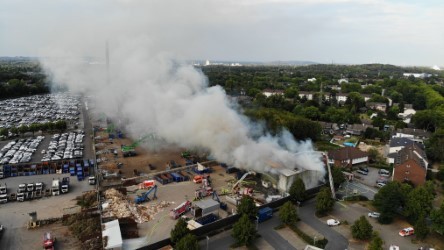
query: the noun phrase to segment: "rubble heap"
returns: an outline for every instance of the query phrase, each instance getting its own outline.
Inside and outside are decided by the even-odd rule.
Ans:
[[[128,201],[124,195],[115,189],[111,188],[104,192],[106,198],[109,205],[108,207],[104,209],[104,213],[108,216],[114,216],[118,218],[125,218],[129,217],[133,218],[137,223],[141,223],[146,222],[152,220],[155,215],[160,212],[166,207],[170,206],[171,202],[166,201],[162,201],[154,203],[143,205],[136,205],[133,203]]]

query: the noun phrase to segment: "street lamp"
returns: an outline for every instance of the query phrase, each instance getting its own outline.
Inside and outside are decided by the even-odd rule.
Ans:
[[[258,230],[259,218],[260,217],[256,216],[256,230]]]
[[[207,244],[207,248],[206,249],[208,250],[209,248],[209,241],[210,237],[208,236],[206,236]]]
[[[315,234],[314,239],[314,246],[316,246],[316,240],[317,238]]]

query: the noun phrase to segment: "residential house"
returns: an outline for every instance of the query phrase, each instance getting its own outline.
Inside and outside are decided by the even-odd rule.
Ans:
[[[424,146],[421,144],[417,143],[412,140],[408,138],[402,137],[395,137],[391,139],[389,143],[388,148],[387,162],[390,163],[394,163],[398,152],[402,149],[406,147],[406,146],[410,146],[411,144],[415,144],[422,149],[424,149]]]
[[[345,83],[349,83],[348,79],[342,78],[343,79],[339,79],[338,82],[340,84]]]
[[[299,94],[298,94],[300,98],[306,97],[305,98],[308,100],[313,100],[313,97],[316,92],[300,91],[299,90]]]
[[[369,158],[368,157],[368,153],[362,151],[357,148],[353,147],[345,147],[335,150],[328,151],[329,163],[339,167],[347,167],[351,168],[354,165],[362,163],[368,163]]]
[[[411,140],[419,143],[422,144],[424,143],[424,140],[428,139],[431,135],[430,131],[412,128],[402,128],[404,129],[399,129],[397,130],[395,135],[391,136],[394,138],[407,138],[411,139]]]
[[[404,123],[410,123],[411,121],[412,116],[416,114],[416,110],[410,107],[406,107],[405,105],[404,110],[404,112],[398,114],[398,118],[402,119]]]
[[[325,134],[330,134],[330,135],[334,134],[335,130],[334,129],[333,123],[325,122],[320,121],[319,124],[321,125],[322,129],[322,133]]]
[[[384,112],[386,111],[387,105],[386,103],[376,102],[367,102],[366,105],[366,107],[370,109],[377,110]]]
[[[265,88],[262,92],[262,94],[263,94],[267,97],[269,97],[273,95],[284,95],[284,91],[282,90],[266,89]]]
[[[416,186],[425,184],[428,165],[429,164],[427,160],[426,155],[423,149],[418,146],[417,144],[413,143],[397,152],[395,159],[392,177],[393,181],[405,182],[406,181],[410,182]]]
[[[306,80],[309,82],[316,82],[316,78],[310,78]]]
[[[353,135],[357,135],[359,136],[363,134],[367,128],[373,128],[373,126],[371,125],[366,124],[362,123],[364,124],[354,124],[348,125],[346,131],[344,132]]]

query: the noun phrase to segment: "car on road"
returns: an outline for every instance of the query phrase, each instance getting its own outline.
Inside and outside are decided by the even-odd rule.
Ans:
[[[405,237],[405,236],[409,236],[414,234],[414,228],[412,227],[408,227],[403,229],[399,232],[399,235]]]
[[[327,221],[327,225],[330,226],[336,226],[340,224],[340,221],[333,219],[328,219]]]
[[[380,217],[380,213],[376,212],[372,212],[368,213],[368,216],[374,218],[379,218]]]

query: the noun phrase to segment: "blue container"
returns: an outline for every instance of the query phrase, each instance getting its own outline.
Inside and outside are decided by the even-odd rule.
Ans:
[[[75,167],[70,167],[69,170],[69,172],[71,176],[75,176],[76,174],[76,172]]]
[[[272,209],[268,207],[264,207],[258,211],[258,222],[260,223],[271,218],[273,215],[273,211]]]
[[[181,175],[177,173],[171,173],[171,177],[172,176],[174,181],[176,182],[180,182],[184,181],[184,177]]]
[[[196,223],[197,222],[202,225],[206,225],[211,223],[217,220],[218,220],[218,216],[215,215],[211,213],[211,214],[206,215],[198,219],[196,219]]]
[[[113,134],[109,134],[109,139],[114,139],[115,137],[115,135]]]
[[[122,139],[123,137],[123,133],[119,131],[117,135],[119,139]]]

